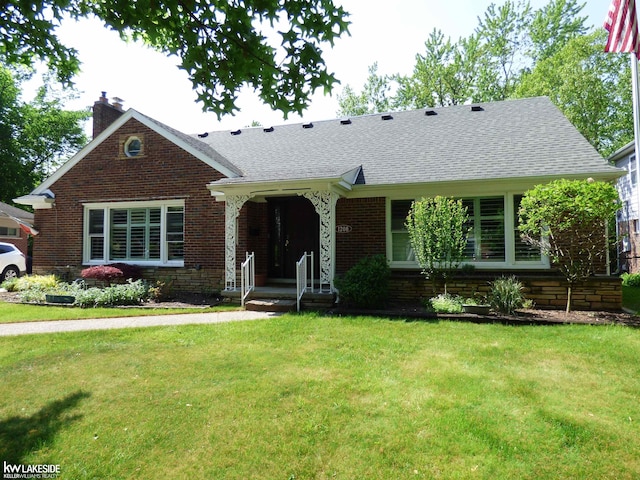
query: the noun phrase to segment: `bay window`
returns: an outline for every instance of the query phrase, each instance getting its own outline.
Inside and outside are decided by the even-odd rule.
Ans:
[[[504,268],[520,266],[528,266],[532,268],[547,267],[547,259],[542,257],[540,250],[530,246],[521,239],[518,227],[518,210],[522,195],[508,195],[501,196],[462,198],[463,205],[467,207],[469,231],[464,262],[475,265],[480,268]],[[411,248],[408,231],[404,225],[413,200],[390,200],[390,258],[393,266],[413,268],[418,266]]]
[[[120,203],[106,204],[85,204],[84,262],[90,264],[99,264],[117,262],[154,265],[182,266],[184,262],[184,204],[181,200],[169,202]]]

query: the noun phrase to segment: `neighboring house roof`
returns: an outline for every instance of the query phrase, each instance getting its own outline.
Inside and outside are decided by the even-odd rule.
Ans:
[[[3,202],[0,202],[0,217],[6,217],[10,218],[13,217],[19,220],[27,222],[32,223],[34,219],[34,214],[30,212],[24,210],[7,204]]]
[[[632,140],[617,150],[608,157],[608,160],[613,163],[615,163],[634,153],[635,153],[635,142],[636,141]]]
[[[0,202],[0,225],[11,228],[19,228],[28,234],[37,235],[38,231],[33,227],[34,215],[33,213],[17,208],[2,202]]]
[[[387,185],[415,183],[535,177],[590,176],[611,179],[618,177],[622,172],[606,162],[547,97],[537,97],[483,104],[479,110],[468,105],[370,115],[345,119],[262,128],[250,128],[232,132],[227,131],[211,132],[201,139],[243,171],[246,175],[214,181],[210,186],[339,176],[361,165],[362,169],[358,181],[367,185]]]

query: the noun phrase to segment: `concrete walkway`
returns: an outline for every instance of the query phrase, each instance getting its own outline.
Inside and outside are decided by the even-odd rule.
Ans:
[[[221,323],[235,321],[257,320],[275,317],[280,314],[269,312],[239,311],[200,313],[192,313],[173,315],[165,315],[134,317],[125,317],[94,319],[49,321],[0,324],[0,336],[11,336],[31,334],[99,330],[176,325]]]

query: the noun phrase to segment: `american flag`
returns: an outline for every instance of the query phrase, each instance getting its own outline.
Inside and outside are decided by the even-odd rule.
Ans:
[[[604,23],[604,27],[609,33],[605,48],[605,52],[616,52],[635,53],[637,58],[640,59],[640,45],[635,4],[635,0],[613,0]]]

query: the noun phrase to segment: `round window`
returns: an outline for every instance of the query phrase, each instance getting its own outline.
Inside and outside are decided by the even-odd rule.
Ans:
[[[139,138],[133,136],[129,137],[125,143],[124,148],[125,155],[129,157],[134,157],[139,155],[141,151],[141,142]]]

